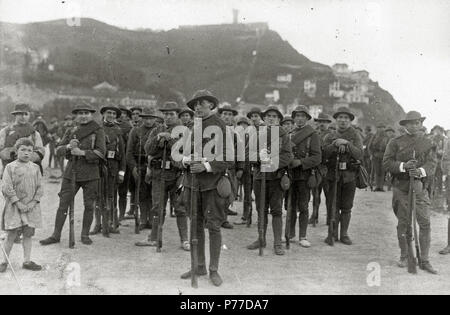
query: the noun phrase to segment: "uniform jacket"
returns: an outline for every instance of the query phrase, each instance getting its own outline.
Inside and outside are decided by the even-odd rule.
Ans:
[[[303,127],[296,127],[293,131],[290,139],[292,146],[293,159],[301,160],[302,164],[298,167],[291,170],[292,178],[294,180],[307,180],[311,172],[311,169],[319,165],[322,160],[322,155],[319,135],[310,125],[306,125]]]
[[[388,143],[389,139],[385,133],[386,132],[377,132],[373,137],[370,142],[369,145],[369,151],[372,156],[376,158],[382,159]]]
[[[274,126],[279,128],[279,146],[278,150],[279,154],[279,161],[277,170],[270,172],[265,172],[265,177],[267,181],[280,179],[283,176],[284,172],[283,170],[286,170],[293,158],[292,147],[289,137],[288,133],[282,128],[278,126]],[[273,145],[271,139],[272,128],[267,126],[267,149],[273,152]],[[262,179],[260,163],[256,163],[254,176],[255,180],[260,180]],[[257,160],[260,161],[260,156],[261,149],[259,141],[259,136],[258,138],[258,145]],[[261,128],[257,129],[258,135],[261,131]],[[252,152],[249,153],[252,154]]]
[[[115,176],[121,171],[125,172],[126,168],[125,146],[123,138],[122,131],[118,125],[114,124],[103,122],[103,128],[105,132],[105,136],[106,152],[105,157],[107,161],[108,170],[110,175]]]
[[[406,134],[391,140],[388,145],[383,160],[384,168],[393,175],[393,185],[403,191],[408,191],[409,185],[409,177],[408,173],[401,169],[402,163],[412,160],[415,153],[415,158],[418,162],[417,167],[423,169],[426,175],[433,175],[436,167],[436,154],[431,141],[423,136]],[[425,176],[422,181],[425,181]]]
[[[215,157],[208,161],[211,168],[211,172],[203,172],[199,174],[196,174],[197,183],[197,187],[202,192],[216,189],[219,179],[225,174],[226,170],[230,167],[230,163],[226,161],[226,139],[223,135],[223,141],[222,152],[215,152]],[[202,119],[202,135],[207,127],[217,126],[222,130],[222,134],[226,135],[226,124],[215,114],[211,114],[211,115]],[[190,188],[192,187],[192,174],[187,171],[183,181],[183,186]],[[203,137],[202,146],[202,150],[204,149],[206,144],[213,139],[206,139]],[[190,138],[185,134],[184,141],[192,142]],[[189,155],[188,152],[184,152],[185,157]],[[192,132],[191,137],[195,136]]]
[[[91,181],[100,179],[99,167],[100,161],[105,159],[106,148],[105,135],[103,128],[95,121],[92,121],[85,125],[78,125],[71,129],[67,130],[57,149],[58,154],[66,157],[69,161],[64,174],[64,178],[68,179],[72,179],[72,168],[74,167],[71,152],[67,147],[71,140],[75,139],[79,140],[79,148],[84,151],[85,151],[86,155],[82,157],[76,157],[75,165],[76,177],[77,182]]]
[[[118,120],[117,118],[117,124],[121,130],[122,131],[122,135],[126,148],[126,143],[127,145],[129,135],[133,127],[130,121],[126,120],[123,120],[119,118]]]
[[[353,166],[356,162],[361,160],[363,156],[363,147],[362,140],[359,133],[352,127],[350,127],[342,132],[337,130],[329,134],[324,141],[323,152],[325,156],[327,168],[328,168],[327,177],[329,181],[335,181],[335,172],[338,149],[333,143],[336,139],[344,139],[350,142],[345,153],[340,155],[340,162],[344,162],[347,166],[347,170],[342,170],[339,172],[340,176],[344,183],[348,183],[354,181],[356,178],[356,173],[357,169]]]
[[[158,140],[158,134],[165,132],[171,133],[173,129],[176,125],[169,127],[165,125],[160,125],[152,130],[144,147],[147,156],[151,156],[152,161],[150,166],[152,170],[152,179],[160,179],[162,172],[162,163],[164,147],[164,143]],[[180,164],[176,163],[172,160],[171,153],[172,147],[178,140],[172,139],[167,142],[166,149],[166,163],[169,162],[170,164],[170,169],[165,168],[164,175],[164,179],[167,181],[171,181],[176,180],[178,175],[181,173]]]
[[[130,169],[133,169],[138,166],[138,162],[140,161],[141,170],[145,170],[147,166],[147,156],[145,150],[145,145],[149,137],[152,130],[156,128],[156,125],[150,128],[143,125],[142,126],[134,127],[131,131],[128,140],[126,152],[126,162]]]

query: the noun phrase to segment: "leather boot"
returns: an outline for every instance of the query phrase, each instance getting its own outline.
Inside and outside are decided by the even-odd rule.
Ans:
[[[340,235],[340,242],[346,245],[352,245],[352,242],[349,236],[348,235],[348,230],[350,223],[351,217],[351,213],[342,213],[340,217],[341,226]]]
[[[219,267],[219,263],[222,244],[222,236],[220,231],[221,230],[217,231],[211,229],[209,230],[210,246],[210,262],[209,271],[212,272],[217,272]]]
[[[274,236],[274,250],[276,255],[283,255],[285,254],[284,250],[282,246],[282,217],[280,216],[276,216],[272,218],[272,225]]]
[[[109,211],[104,210],[103,212],[102,210],[102,220],[101,218],[102,226],[102,235],[107,238],[111,237],[109,235],[110,224],[109,221]]]
[[[188,240],[188,226],[187,217],[185,216],[177,216],[176,219],[178,229],[180,238],[180,241],[183,242]]]
[[[97,206],[94,211],[95,223],[94,229],[90,232],[90,235],[96,235],[101,232],[102,228],[101,229],[102,223],[102,218],[100,210],[99,210]]]

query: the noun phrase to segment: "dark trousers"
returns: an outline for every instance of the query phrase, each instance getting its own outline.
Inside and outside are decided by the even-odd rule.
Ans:
[[[221,227],[226,219],[225,209],[228,201],[218,195],[217,190],[210,190],[203,192],[196,192],[196,198],[193,205],[197,210],[197,234],[196,236],[198,240],[198,263],[200,268],[206,266],[205,249],[205,225],[209,232],[210,248],[210,260],[209,271],[218,271],[222,242]],[[187,188],[184,191],[184,202],[190,216],[192,218],[191,189]],[[191,231],[191,240],[194,238]],[[191,255],[194,253],[191,249]]]
[[[55,142],[51,141],[50,143],[49,141],[49,167],[51,168],[52,161],[54,161],[54,167],[57,168],[59,163],[58,159],[56,156],[56,146]]]
[[[383,162],[382,158],[379,158],[373,157],[372,163],[374,164],[375,178],[376,184],[376,188],[379,189],[383,189],[384,185],[385,177],[385,171],[383,167]]]
[[[298,211],[299,227],[299,238],[302,239],[306,238],[309,216],[309,209],[308,209],[311,193],[311,189],[307,187],[306,180],[300,180],[298,181],[294,181],[292,187],[292,208],[290,222],[290,236],[295,238],[295,231],[297,216]]]
[[[252,212],[252,199],[253,181],[253,177],[251,172],[248,172],[244,171],[242,178],[242,182],[244,190],[243,207],[243,215],[242,219],[245,220],[250,220],[251,222]]]
[[[81,236],[89,236],[89,232],[93,219],[95,202],[97,198],[98,190],[98,180],[92,180],[94,181],[76,182],[75,195],[81,187],[83,190],[84,206],[84,210],[82,230]],[[67,216],[69,207],[73,197],[71,180],[64,178],[62,184],[60,194],[59,192],[60,201],[56,216],[54,234],[53,232],[53,237],[59,240],[61,237],[62,230]]]
[[[147,224],[151,224],[153,220],[154,213],[152,211],[152,184],[145,183],[145,171],[141,171],[141,176],[139,194],[139,203],[140,213],[139,215],[140,219],[140,223],[145,225]]]
[[[163,207],[163,216],[165,219],[166,213],[166,209],[169,196],[171,200],[176,200],[177,180],[164,181],[164,188],[162,185],[162,181],[154,179],[152,181],[152,200],[153,208],[152,210],[155,215],[155,220],[152,227],[152,231],[149,237],[150,241],[156,241],[159,221],[157,221],[160,215],[161,207]],[[180,239],[181,242],[188,241],[188,235],[187,218],[186,211],[185,207],[179,207],[175,202],[175,206],[174,210],[175,212]],[[163,203],[161,206],[161,196],[163,199]]]
[[[326,201],[328,198],[328,183],[324,178],[319,185],[319,186],[312,190],[313,200],[313,211],[315,211],[314,219],[318,220],[319,214],[319,210],[321,202],[321,195],[323,190],[325,197]]]
[[[336,224],[335,231],[337,232],[337,227],[341,222],[341,236],[343,232],[345,236],[346,235],[350,222],[353,205],[356,189],[356,181],[353,181],[346,183],[339,181],[337,185],[336,204],[336,209],[335,220]],[[334,193],[334,181],[328,181],[328,193],[329,197],[327,200],[327,204],[328,218],[331,218],[331,212],[333,208],[332,206]]]

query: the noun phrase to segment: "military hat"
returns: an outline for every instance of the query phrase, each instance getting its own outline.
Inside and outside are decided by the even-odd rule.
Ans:
[[[153,118],[161,120],[164,120],[161,114],[157,112],[154,108],[144,108],[142,112],[139,116],[142,118]]]
[[[341,114],[345,114],[349,116],[351,121],[353,121],[355,119],[355,115],[351,112],[349,108],[345,107],[341,107],[333,114],[333,118],[335,119]]]
[[[73,116],[69,114],[65,116],[64,120],[73,120]]]
[[[236,120],[236,124],[239,125],[243,123],[248,124],[246,125],[250,125],[251,124],[248,118],[243,116],[239,116],[241,117],[237,117]]]
[[[127,116],[130,118],[131,118],[132,112],[131,110],[130,110],[126,107],[122,105],[119,105],[118,107],[122,112],[126,112]]]
[[[253,107],[247,114],[247,118],[249,118],[250,119],[252,114],[257,114],[262,118],[263,115],[261,109],[258,107]]]
[[[180,116],[184,114],[187,113],[192,117],[194,117],[194,112],[190,109],[188,107],[184,107],[186,108],[181,109],[179,113],[178,112],[178,117],[182,117]]]
[[[281,124],[282,124],[288,121],[294,122],[292,117],[289,115],[285,115],[282,121],[281,120]]]
[[[22,104],[16,104],[14,108],[14,111],[10,114],[13,115],[22,114],[27,112],[31,112],[31,108],[30,107],[28,104],[20,103]]]
[[[436,125],[431,129],[431,131],[429,132],[433,133],[435,129],[436,130],[442,130],[440,131],[445,132],[445,130],[442,126]]]
[[[53,123],[58,121],[59,120],[55,117],[54,117],[52,118],[51,118],[50,122]]]
[[[176,102],[170,101],[169,102],[165,102],[162,107],[163,108],[159,108],[159,111],[163,112],[176,111],[174,112],[179,113],[181,110]]]
[[[143,112],[143,108],[138,106],[137,106],[130,108],[130,110],[131,112],[138,111],[142,113]]]
[[[395,131],[393,127],[389,126],[385,129],[386,133],[387,131],[391,131],[395,133]]]
[[[298,105],[294,110],[291,115],[292,118],[295,118],[295,115],[298,113],[303,113],[307,115],[309,121],[312,117],[309,113],[309,108],[303,105]]]
[[[112,106],[105,106],[100,109],[100,114],[104,115],[103,114],[108,110],[111,110],[116,112],[118,118],[119,117],[120,117],[122,112],[121,111],[118,107]]]
[[[196,92],[195,92],[193,96],[190,101],[187,102],[187,106],[191,109],[194,110],[194,107],[197,102],[197,101],[205,99],[213,103],[214,105],[213,109],[215,109],[217,106],[219,102],[219,101],[210,91],[206,90],[200,90]]]
[[[279,111],[278,107],[274,105],[271,105],[266,108],[266,109],[263,113],[263,117],[265,117],[268,113],[272,111],[276,112],[280,120],[280,122],[282,121],[284,117],[280,111]]]
[[[330,117],[328,117],[330,116],[324,113],[319,113],[318,118],[315,118],[314,121],[317,122],[326,122],[330,123],[332,122]]]
[[[80,104],[76,105],[74,109],[72,110],[72,114],[75,115],[80,111],[87,111],[93,113],[97,112],[96,111],[91,105],[84,102],[83,102]]]
[[[420,113],[416,111],[411,111],[407,113],[404,119],[399,121],[399,124],[403,126],[408,122],[411,121],[419,120],[422,122],[427,118],[423,117],[422,117]]]
[[[221,114],[226,111],[230,112],[235,116],[239,115],[238,114],[238,113],[235,109],[234,110],[230,104],[227,103],[222,106],[222,107],[218,109],[218,113]]]

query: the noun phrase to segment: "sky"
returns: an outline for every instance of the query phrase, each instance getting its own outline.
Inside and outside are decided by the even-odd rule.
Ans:
[[[429,129],[437,123],[450,130],[450,0],[296,0],[67,0],[63,1],[45,0],[0,0],[0,21],[22,23],[50,20],[77,16],[94,18],[107,23],[129,29],[149,28],[156,30],[166,30],[186,25],[232,23],[232,9],[239,9],[239,22],[268,22],[271,29],[276,31],[300,53],[314,61],[330,65],[337,63],[346,63],[354,70],[367,69],[372,80],[378,81],[381,87],[389,91],[406,111],[417,110],[427,117],[425,124]]]

